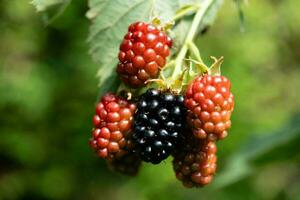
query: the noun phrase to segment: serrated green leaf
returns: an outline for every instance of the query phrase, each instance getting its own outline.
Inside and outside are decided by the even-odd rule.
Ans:
[[[90,52],[95,60],[99,63],[100,67],[98,74],[100,78],[100,86],[102,86],[104,82],[106,84],[115,80],[109,79],[112,73],[115,73],[115,68],[118,60],[117,57],[119,46],[122,39],[127,30],[128,25],[136,21],[143,21],[150,22],[151,18],[157,16],[164,22],[168,22],[174,15],[179,6],[178,1],[170,0],[163,1],[147,0],[134,0],[130,1],[116,0],[90,0],[89,3],[90,10],[86,14],[88,18],[92,20],[88,41],[90,44]]]

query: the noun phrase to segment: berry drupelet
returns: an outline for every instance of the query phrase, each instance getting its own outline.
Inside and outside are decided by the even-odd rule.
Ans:
[[[177,151],[174,155],[173,166],[177,179],[180,180],[185,187],[201,187],[210,183],[216,170],[217,165],[216,164],[217,159],[216,154],[216,146],[214,142],[203,140],[199,140],[193,141],[190,139],[182,149],[181,151]]]
[[[142,22],[137,22],[129,25],[128,31],[123,40],[120,46],[120,51],[118,56],[119,60],[119,63],[117,67],[117,71],[122,81],[123,81],[131,87],[136,88],[143,86],[148,79],[157,77],[160,69],[166,64],[166,58],[170,53],[170,49],[172,45],[172,40],[162,31],[157,27],[151,24],[146,23]]]
[[[228,133],[227,132],[231,125],[230,117],[233,110],[234,104],[234,99],[233,95],[230,91],[231,87],[231,83],[226,77],[218,75],[213,76],[211,75],[204,75],[196,78],[188,87],[186,92],[185,103],[186,108],[188,109],[187,120],[191,127],[196,138],[203,139],[207,139],[211,141],[222,139],[226,137]]]
[[[176,95],[170,92],[164,92],[154,89],[149,89],[146,93],[142,95],[138,104],[137,105],[137,110],[134,116],[134,133],[133,138],[138,152],[142,160],[156,164],[167,158],[172,153],[179,143],[181,139],[185,121],[186,115],[185,116],[186,111],[183,103],[184,99],[182,95]]]
[[[135,104],[130,103],[126,100],[116,96],[114,94],[108,93],[102,97],[101,101],[97,104],[96,109],[96,113],[93,119],[93,122],[95,127],[92,132],[92,137],[90,140],[90,145],[97,153],[99,157],[104,158],[111,160],[116,156],[121,156],[128,153],[133,147],[132,138],[132,129],[133,115],[136,108]]]

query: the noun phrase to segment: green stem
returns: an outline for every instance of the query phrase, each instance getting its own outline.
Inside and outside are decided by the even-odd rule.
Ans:
[[[173,18],[172,21],[174,21],[174,22],[184,17],[186,14],[196,12],[199,8],[199,6],[195,5],[191,5],[193,6],[190,6],[182,10],[177,13],[176,14]]]
[[[205,15],[207,11],[210,7],[213,4],[214,0],[207,0],[203,2],[198,11],[196,13],[194,18],[190,29],[183,45],[175,61],[176,63],[174,70],[171,77],[174,80],[176,80],[177,76],[181,73],[181,69],[183,62],[188,50],[188,43],[193,41],[194,38],[197,32],[197,30]]]

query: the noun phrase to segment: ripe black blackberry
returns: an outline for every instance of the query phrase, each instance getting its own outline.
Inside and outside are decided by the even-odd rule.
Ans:
[[[138,151],[142,160],[156,164],[167,158],[174,150],[180,141],[182,137],[186,115],[186,111],[183,103],[185,98],[183,96],[174,94],[170,92],[161,91],[154,89],[149,89],[146,93],[142,95],[140,100],[137,106],[137,110],[134,116],[134,131],[133,138],[136,144],[137,151]]]

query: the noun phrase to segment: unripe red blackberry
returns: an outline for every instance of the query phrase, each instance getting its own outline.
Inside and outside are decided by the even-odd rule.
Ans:
[[[187,92],[186,90],[185,105],[188,109],[187,120],[192,128],[195,136],[200,139],[207,139],[213,141],[227,137],[227,131],[231,126],[231,122],[230,118],[233,110],[234,104],[234,99],[233,95],[230,90],[232,85],[227,77],[216,75],[217,76],[207,75],[196,77],[188,87]]]
[[[183,104],[184,98],[180,95],[176,95],[170,92],[164,92],[154,89],[149,89],[146,93],[142,95],[140,100],[137,106],[137,110],[134,116],[134,133],[133,137],[135,142],[136,148],[142,160],[148,162],[155,164],[159,163],[166,158],[174,151],[181,140],[184,128],[186,114],[184,105]]]
[[[170,48],[172,45],[172,40],[162,31],[157,27],[151,24],[146,23],[142,22],[137,22],[129,25],[128,31],[123,40],[120,46],[120,51],[118,56],[119,60],[117,71],[122,81],[134,88],[140,87],[145,84],[148,79],[157,77],[160,69],[164,66],[166,62],[166,58],[170,53]]]
[[[129,153],[119,157],[115,157],[115,158],[109,161],[107,161],[108,165],[109,166],[111,170],[118,172],[125,175],[134,176],[137,174],[141,165],[141,161],[138,155],[138,154],[131,152]]]
[[[216,170],[217,165],[216,164],[217,159],[216,154],[216,146],[214,142],[204,141],[206,140],[201,140],[195,141],[195,140],[187,143],[185,147],[182,151],[177,151],[175,155],[174,154],[173,166],[177,179],[181,181],[185,187],[201,187],[210,183]]]
[[[128,152],[133,147],[132,140],[132,129],[133,115],[136,108],[135,104],[131,103],[126,100],[116,96],[116,95],[109,93],[102,97],[101,101],[97,104],[96,109],[96,114],[94,115],[93,122],[95,127],[92,132],[92,137],[90,140],[90,145],[97,153],[99,157],[108,159],[109,160],[113,159],[116,155],[120,157]]]

